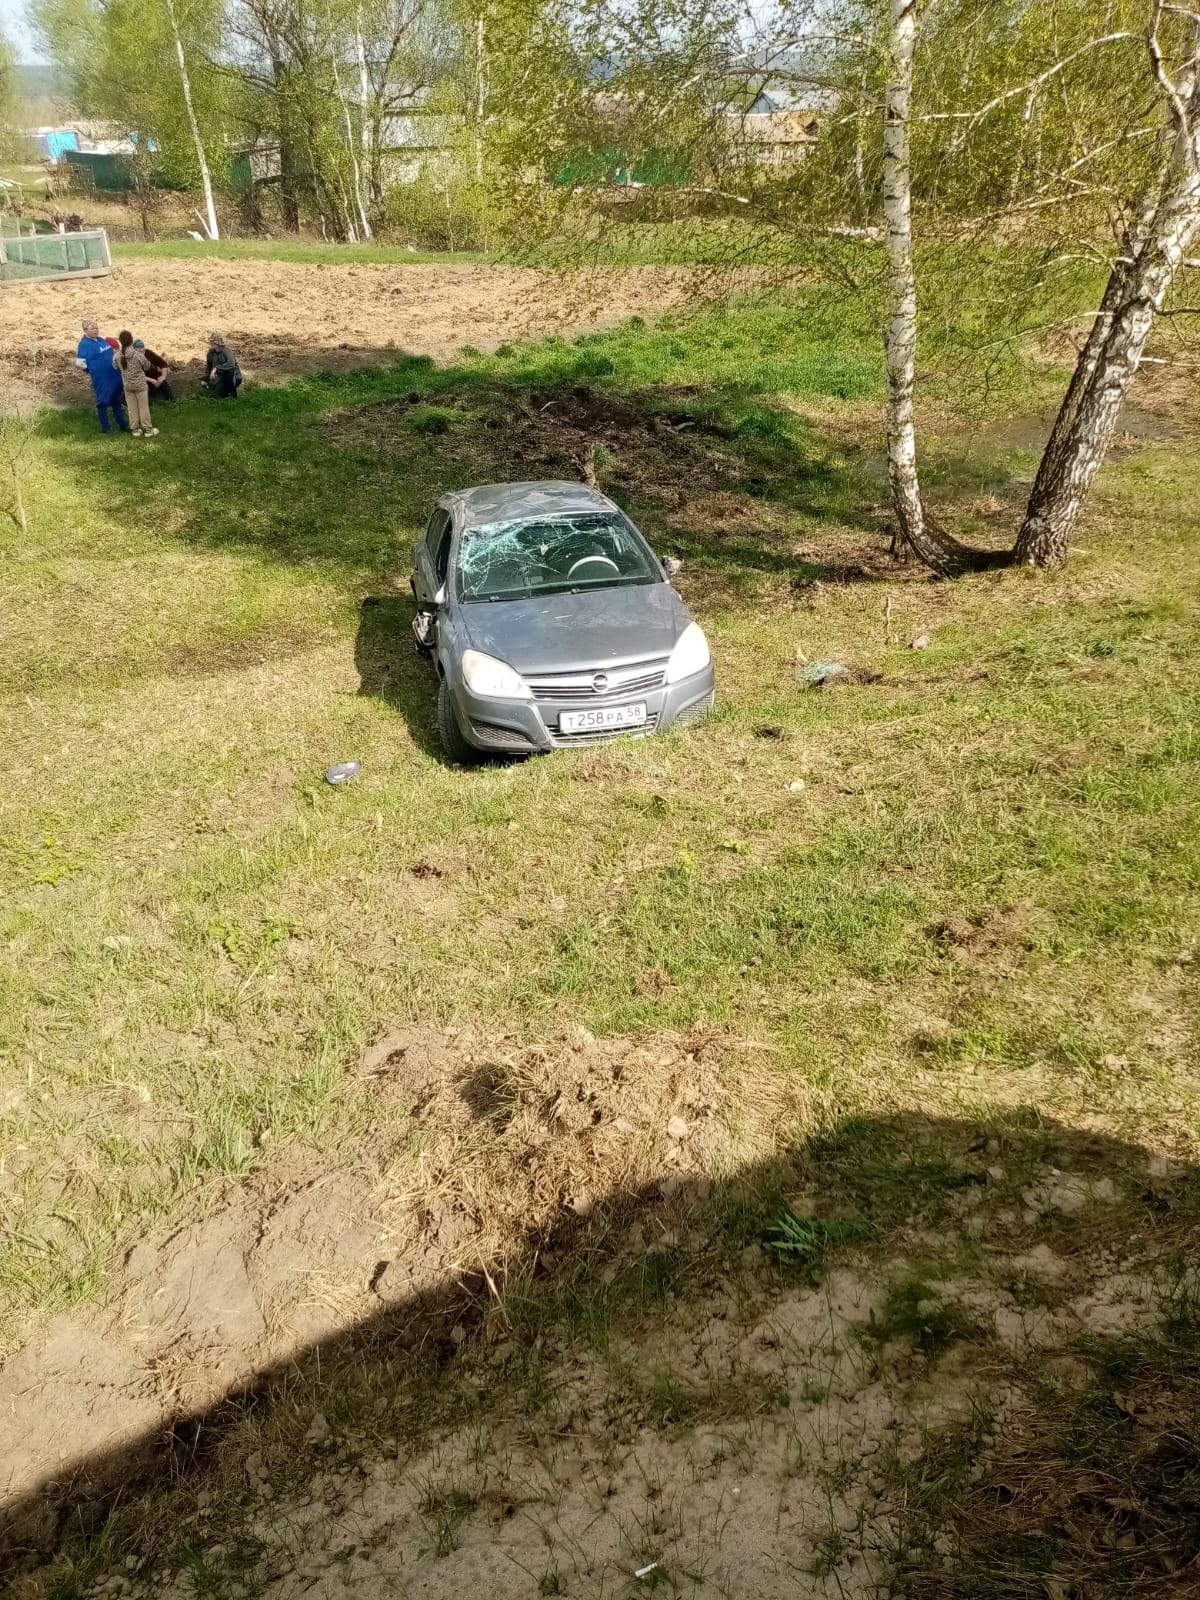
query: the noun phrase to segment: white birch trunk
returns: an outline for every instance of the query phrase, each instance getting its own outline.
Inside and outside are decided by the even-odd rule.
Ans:
[[[1138,228],[1130,258],[1114,265],[1105,295],[1042,458],[1012,557],[1020,564],[1050,568],[1064,566],[1081,507],[1109,447],[1125,396],[1137,371],[1156,316],[1179,268],[1200,230],[1200,73],[1196,73],[1186,99],[1180,98],[1175,109],[1177,132],[1171,176],[1157,206]]]
[[[917,341],[917,301],[912,229],[910,127],[913,68],[917,29],[917,0],[891,0],[887,83],[884,96],[883,189],[888,265],[888,321],[886,337],[888,471],[897,528],[896,548],[907,545],[919,559],[944,576],[1007,563],[1007,553],[974,550],[953,538],[928,516],[921,497],[916,448],[914,403]]]
[[[476,53],[475,67],[476,71],[475,138],[475,174],[477,182],[481,182],[483,175],[483,140],[486,103],[486,87],[484,71],[485,25],[482,14],[477,20]]]
[[[379,197],[375,192],[373,177],[373,167],[372,122],[368,110],[371,94],[362,23],[361,7],[356,14],[356,49],[359,72],[361,118],[361,136],[364,172],[373,197],[376,201]],[[363,222],[365,237],[371,238],[371,230],[364,211]]]
[[[891,0],[887,82],[884,95],[883,192],[889,273],[888,282],[889,317],[886,335],[888,468],[893,502],[902,536],[918,553],[924,530],[924,512],[920,495],[915,441],[914,394],[917,329],[916,287],[912,248],[909,124],[916,29],[916,0]]]
[[[193,104],[190,79],[182,40],[177,21],[173,0],[165,0],[166,8],[172,31],[186,112],[201,178],[206,217],[206,227],[210,238],[216,241],[219,237],[219,233],[210,172]]]
[[[338,96],[342,106],[347,138],[347,146],[351,157],[354,200],[363,239],[371,239],[371,232],[363,197],[362,175],[348,102],[342,88],[335,55],[332,59],[334,80]],[[348,228],[349,242],[355,242],[354,227],[352,223]]]

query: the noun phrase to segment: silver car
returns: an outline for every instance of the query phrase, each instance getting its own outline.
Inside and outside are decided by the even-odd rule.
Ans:
[[[510,755],[589,746],[626,734],[645,734],[702,718],[714,704],[714,674],[707,640],[670,582],[676,563],[662,564],[633,524],[607,496],[577,482],[487,484],[442,496],[414,553],[412,585],[418,608],[414,626],[418,649],[434,662],[438,675],[438,729],[444,749],[453,761],[468,762],[483,753]]]

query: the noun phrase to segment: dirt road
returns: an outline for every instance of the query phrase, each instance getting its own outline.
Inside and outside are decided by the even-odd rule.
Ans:
[[[660,311],[684,297],[699,279],[686,271],[656,268],[595,271],[564,277],[548,271],[485,266],[325,265],[185,259],[119,261],[110,279],[39,283],[6,291],[1,306],[5,315],[7,357],[19,378],[35,376],[44,394],[68,404],[86,398],[71,363],[83,316],[94,315],[107,335],[127,326],[184,373],[184,387],[197,377],[208,331],[219,328],[235,348],[248,377],[270,380],[312,370],[341,370],[407,352],[443,359],[468,344],[485,350],[507,340],[613,323],[638,311]]]

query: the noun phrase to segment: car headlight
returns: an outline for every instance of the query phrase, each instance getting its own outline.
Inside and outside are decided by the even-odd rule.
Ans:
[[[703,671],[710,664],[711,655],[705,636],[699,625],[693,622],[685,630],[674,647],[667,663],[666,674],[666,683],[674,683]]]
[[[531,693],[523,678],[512,668],[504,662],[477,651],[467,649],[462,658],[462,669],[464,681],[471,692],[484,697],[504,699],[531,699]]]

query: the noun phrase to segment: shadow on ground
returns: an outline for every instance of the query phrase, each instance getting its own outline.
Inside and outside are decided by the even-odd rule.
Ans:
[[[851,452],[767,399],[737,390],[659,385],[613,390],[596,373],[596,357],[559,341],[540,360],[500,373],[486,363],[438,369],[422,357],[338,375],[321,372],[274,389],[247,384],[236,404],[188,398],[161,413],[162,435],[151,447],[109,448],[100,439],[83,459],[78,449],[95,431],[91,412],[53,415],[44,426],[64,470],[86,472],[95,504],[119,522],[153,520],[175,539],[209,548],[246,550],[267,561],[331,569],[374,591],[406,569],[408,551],[439,494],[467,483],[583,475],[585,455],[593,459],[601,486],[642,521],[651,539],[688,558],[700,580],[733,591],[750,578],[786,579],[801,588],[815,581],[854,582],[895,575],[882,543],[879,483],[857,473]]]
[[[164,1408],[161,1423],[105,1448],[59,1427],[62,1452],[7,1510],[7,1571],[25,1570],[28,1593],[81,1594],[109,1575],[141,1592],[256,1592],[322,1580],[321,1594],[392,1582],[447,1596],[488,1580],[494,1594],[627,1593],[633,1569],[656,1559],[670,1594],[899,1594],[960,1600],[1019,1595],[1194,1595],[1200,1521],[1200,1334],[1194,1269],[1200,1237],[1200,1173],[1118,1141],[1016,1113],[980,1124],[907,1115],[861,1119],[717,1181],[688,1167],[688,1129],[675,1129],[659,1184],[566,1205],[502,1259],[481,1260],[460,1232],[437,1259],[457,1262],[418,1289],[421,1250],[402,1261],[365,1245],[360,1270],[378,1311],[243,1378],[201,1409]],[[481,1138],[514,1128],[522,1093],[501,1069],[447,1069]],[[549,1141],[565,1135],[552,1107],[529,1108]],[[425,1211],[425,1240],[447,1239],[446,1219]],[[36,1401],[39,1411],[70,1404],[63,1388]],[[427,1089],[410,1084],[415,1120],[429,1104]],[[172,1347],[179,1371],[204,1352]],[[316,1271],[313,1243],[292,1270]],[[521,1158],[537,1165],[541,1135]]]
[[[417,747],[441,759],[442,751],[436,730],[435,713],[437,682],[432,666],[416,652],[411,626],[416,611],[413,600],[392,595],[370,595],[360,602],[359,624],[355,636],[355,665],[360,677],[360,693],[382,701],[402,715]]]

